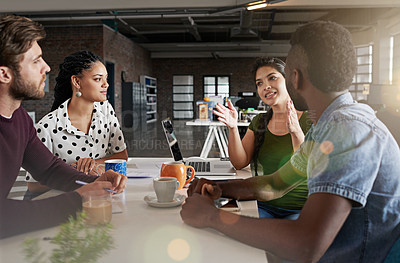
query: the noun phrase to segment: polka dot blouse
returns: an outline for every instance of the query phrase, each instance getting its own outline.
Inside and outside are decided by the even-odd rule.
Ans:
[[[99,159],[125,150],[126,148],[122,131],[112,105],[107,101],[94,103],[93,115],[88,135],[72,126],[68,116],[67,107],[69,100],[61,104],[58,108],[41,119],[36,126],[37,134],[43,143],[53,154],[69,164],[77,161],[81,158],[88,158]],[[25,181],[36,182],[28,173]]]

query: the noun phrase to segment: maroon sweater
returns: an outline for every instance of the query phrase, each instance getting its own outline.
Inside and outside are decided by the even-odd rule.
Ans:
[[[96,177],[91,177],[79,172],[52,154],[42,143],[37,136],[31,119],[24,109],[20,106],[13,114],[12,118],[8,119],[0,116],[0,238],[48,227],[54,226],[64,222],[71,215],[75,215],[77,211],[81,209],[81,198],[79,194],[75,192],[70,192],[54,197],[46,199],[34,201],[25,201],[6,199],[19,173],[20,166],[29,171],[35,180],[54,189],[65,191],[72,191],[79,187],[75,184],[75,180],[80,180],[88,182],[94,181]]]

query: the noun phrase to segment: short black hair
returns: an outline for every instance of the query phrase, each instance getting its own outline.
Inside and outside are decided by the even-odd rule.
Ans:
[[[307,72],[311,82],[314,86],[324,92],[341,91],[348,89],[352,82],[356,68],[356,59],[355,50],[351,38],[350,32],[342,26],[336,23],[329,21],[313,21],[298,28],[293,34],[290,41],[291,47],[299,46],[303,49],[307,57]]]

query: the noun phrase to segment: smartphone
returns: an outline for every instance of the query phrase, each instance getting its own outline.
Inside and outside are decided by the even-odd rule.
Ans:
[[[236,213],[240,213],[240,208],[238,207],[237,200],[233,199],[229,199],[229,201],[224,205],[220,208],[220,209],[230,212]]]

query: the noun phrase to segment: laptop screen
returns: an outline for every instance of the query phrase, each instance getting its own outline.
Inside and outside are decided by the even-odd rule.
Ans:
[[[172,154],[175,161],[183,161],[183,159],[179,146],[177,139],[175,135],[174,130],[172,125],[172,121],[168,118],[166,119],[161,121],[164,132],[166,136],[167,142],[169,146],[171,153]]]

